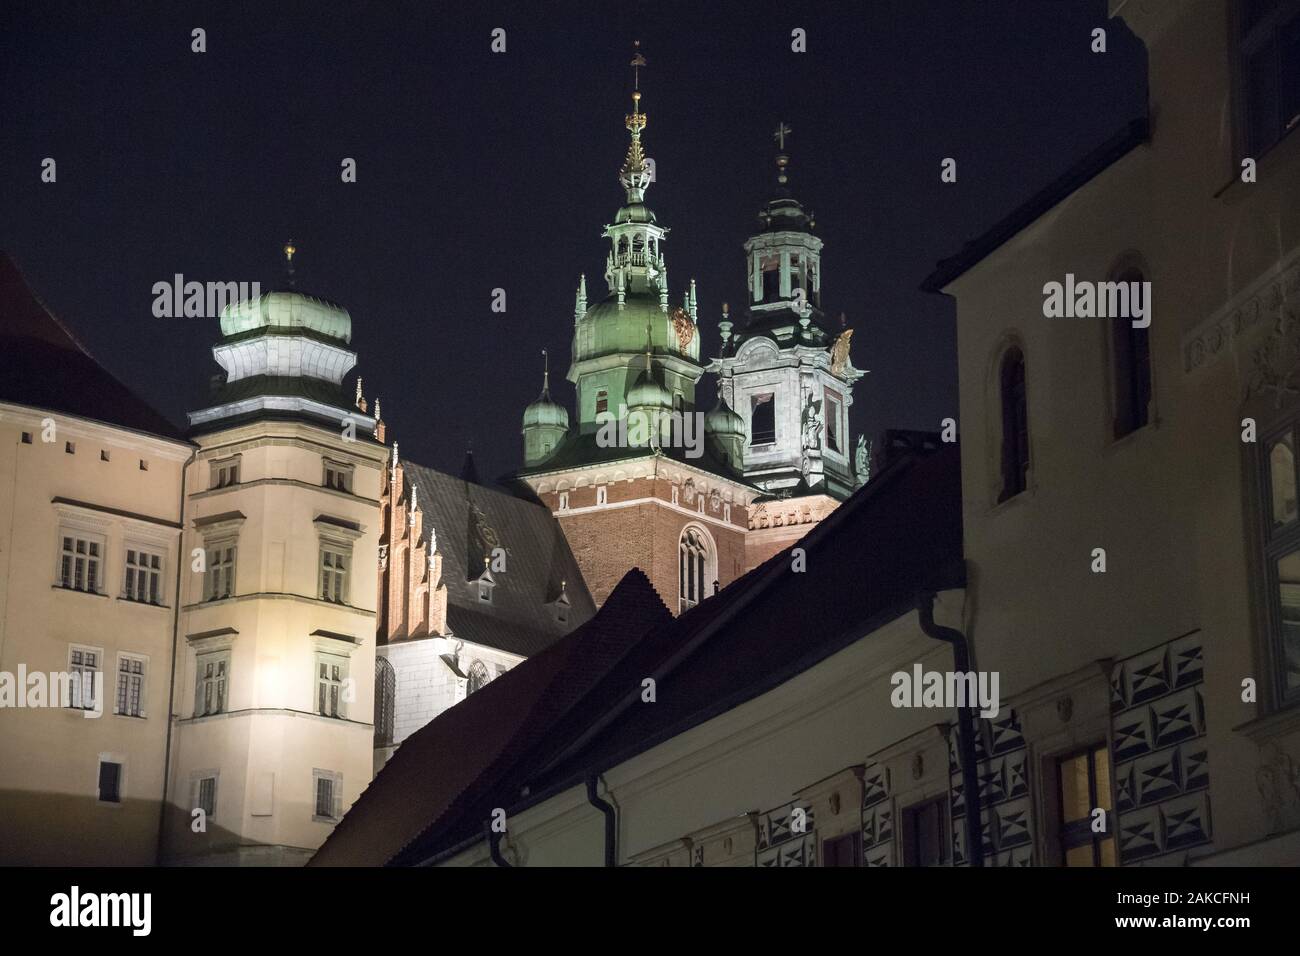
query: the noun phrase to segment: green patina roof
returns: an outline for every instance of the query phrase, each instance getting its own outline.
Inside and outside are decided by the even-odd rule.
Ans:
[[[575,327],[572,355],[575,362],[612,353],[644,354],[647,347],[647,326],[653,351],[657,354],[681,354],[671,317],[672,306],[666,314],[661,308],[658,294],[627,293],[623,309],[619,309],[616,294],[612,293],[589,309]],[[690,359],[698,361],[700,336],[697,332],[688,349]]]
[[[266,330],[285,331],[294,330],[314,332],[334,340],[350,343],[351,333],[351,319],[349,313],[340,306],[297,292],[278,291],[263,294],[257,298],[227,305],[221,312],[220,323],[223,336],[229,338],[256,331]]]

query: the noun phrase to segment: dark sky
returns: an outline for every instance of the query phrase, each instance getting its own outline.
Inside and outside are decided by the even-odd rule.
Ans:
[[[567,370],[576,277],[586,271],[593,300],[604,294],[602,229],[623,200],[616,178],[626,147],[631,40],[642,40],[645,143],[658,171],[647,200],[671,233],[665,246],[674,305],[691,277],[697,278],[705,352],[715,353],[720,303],[744,301],[743,243],[774,182],[772,131],[780,119],[790,124],[791,186],[815,215],[824,242],[823,307],[854,327],[853,362],[871,373],[856,386],[852,429],[874,435],[886,427],[932,428],[956,410],[955,329],[951,302],[916,290],[937,259],[952,254],[1145,108],[1145,52],[1120,21],[1105,22],[1105,0],[870,0],[866,2],[528,3],[80,3],[8,1],[0,11],[0,240],[47,302],[111,371],[176,421],[205,400],[216,320],[154,319],[152,285],[182,272],[188,279],[282,284],[281,245],[296,240],[299,287],[349,308],[360,371],[407,457],[454,472],[471,440],[484,478],[521,464],[520,414],[540,389],[540,349]],[[1090,53],[1090,30],[1106,25],[1109,53]],[[958,159],[958,184],[939,182],[940,160]],[[40,183],[41,159],[57,159],[58,183]],[[342,158],[357,159],[358,183],[340,182]],[[190,52],[192,28],[207,29],[207,53]],[[807,30],[808,53],[790,51],[794,27]],[[507,30],[507,53],[490,53],[490,33]],[[496,286],[507,290],[507,313],[489,310]],[[572,387],[563,381],[555,393],[571,407]],[[706,379],[699,397],[710,408],[714,389]]]

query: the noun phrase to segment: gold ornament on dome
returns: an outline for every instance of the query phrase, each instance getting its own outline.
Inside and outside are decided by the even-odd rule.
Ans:
[[[678,307],[673,311],[672,320],[677,338],[680,352],[686,353],[696,334],[696,328],[689,315],[684,308]]]
[[[851,338],[853,333],[853,329],[846,329],[841,333],[832,346],[831,351],[831,372],[837,376],[842,376],[848,363]]]

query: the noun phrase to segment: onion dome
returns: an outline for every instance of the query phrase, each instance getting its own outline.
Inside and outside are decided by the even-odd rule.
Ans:
[[[526,406],[523,416],[523,427],[555,427],[565,430],[569,428],[569,416],[565,408],[552,400],[549,391],[549,372],[544,376],[544,385],[538,399]]]
[[[744,420],[726,402],[724,397],[719,393],[718,401],[714,408],[705,416],[704,426],[706,434],[711,434],[720,438],[737,437],[744,437],[745,433]]]
[[[647,353],[647,366],[639,373],[627,395],[628,408],[667,408],[671,406],[671,397],[668,391],[656,378],[650,366],[650,361]]]
[[[295,291],[278,291],[263,294],[256,298],[226,305],[220,313],[220,325],[223,336],[228,338],[258,330],[270,332],[311,332],[350,344],[352,325],[349,313],[338,305]]]

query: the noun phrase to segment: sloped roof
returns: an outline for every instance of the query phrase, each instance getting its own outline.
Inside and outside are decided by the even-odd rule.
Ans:
[[[633,568],[610,594],[599,616],[440,714],[403,743],[307,865],[382,865],[443,819],[461,820],[467,808],[482,804],[515,764],[645,631],[671,618],[644,574]]]
[[[55,317],[30,287],[11,256],[0,251],[0,400],[52,412],[60,412],[173,440],[184,441],[181,431],[97,363],[66,326]]]
[[[591,617],[596,609],[558,522],[546,507],[406,460],[402,465],[405,481],[417,490],[417,503],[424,516],[422,540],[427,544],[431,531],[436,534],[436,546],[443,559],[442,573],[448,594],[448,624],[456,638],[528,657],[536,653]],[[484,559],[498,545],[506,550],[506,571],[496,574],[491,603],[480,601],[474,583],[484,571]],[[560,596],[562,585],[571,605],[567,623],[538,611]]]
[[[656,451],[650,448],[633,446],[603,445],[599,442],[597,432],[576,432],[571,430],[547,459],[533,466],[522,468],[505,479],[510,480],[570,469],[647,458],[657,454],[683,464],[688,465],[755,491],[760,490],[746,480],[743,475],[720,456],[716,440],[708,435],[701,435],[700,456],[692,458],[687,453],[689,449],[676,445],[663,445]]]
[[[581,693],[576,685],[548,704],[546,730],[516,739],[508,769],[501,764],[466,791],[458,805],[430,814],[418,839],[380,844],[327,844],[317,862],[410,864],[424,861],[475,836],[496,806],[512,812],[581,781],[589,772],[613,766],[773,688],[913,608],[918,589],[954,587],[963,582],[959,455],[954,445],[933,455],[900,457],[794,545],[806,550],[807,572],[794,573],[788,548],[682,616],[629,626],[626,601],[611,609],[618,588],[594,619],[564,640],[562,653],[584,661]],[[427,787],[444,775],[459,773],[460,750],[440,750],[434,743],[455,735],[461,748],[497,731],[498,713],[486,706],[448,718],[464,705],[456,705],[407,741],[426,735],[419,748],[428,758],[402,776],[378,777],[370,789],[377,792],[405,786]],[[539,654],[488,686],[500,694],[502,713],[516,704],[505,700],[513,688],[553,682],[558,666]],[[388,801],[401,802],[400,791],[357,804],[344,819],[372,817]],[[656,679],[655,706],[638,706],[644,678]],[[608,640],[619,628],[637,631],[621,653]],[[375,822],[361,819],[355,832],[375,833]]]

